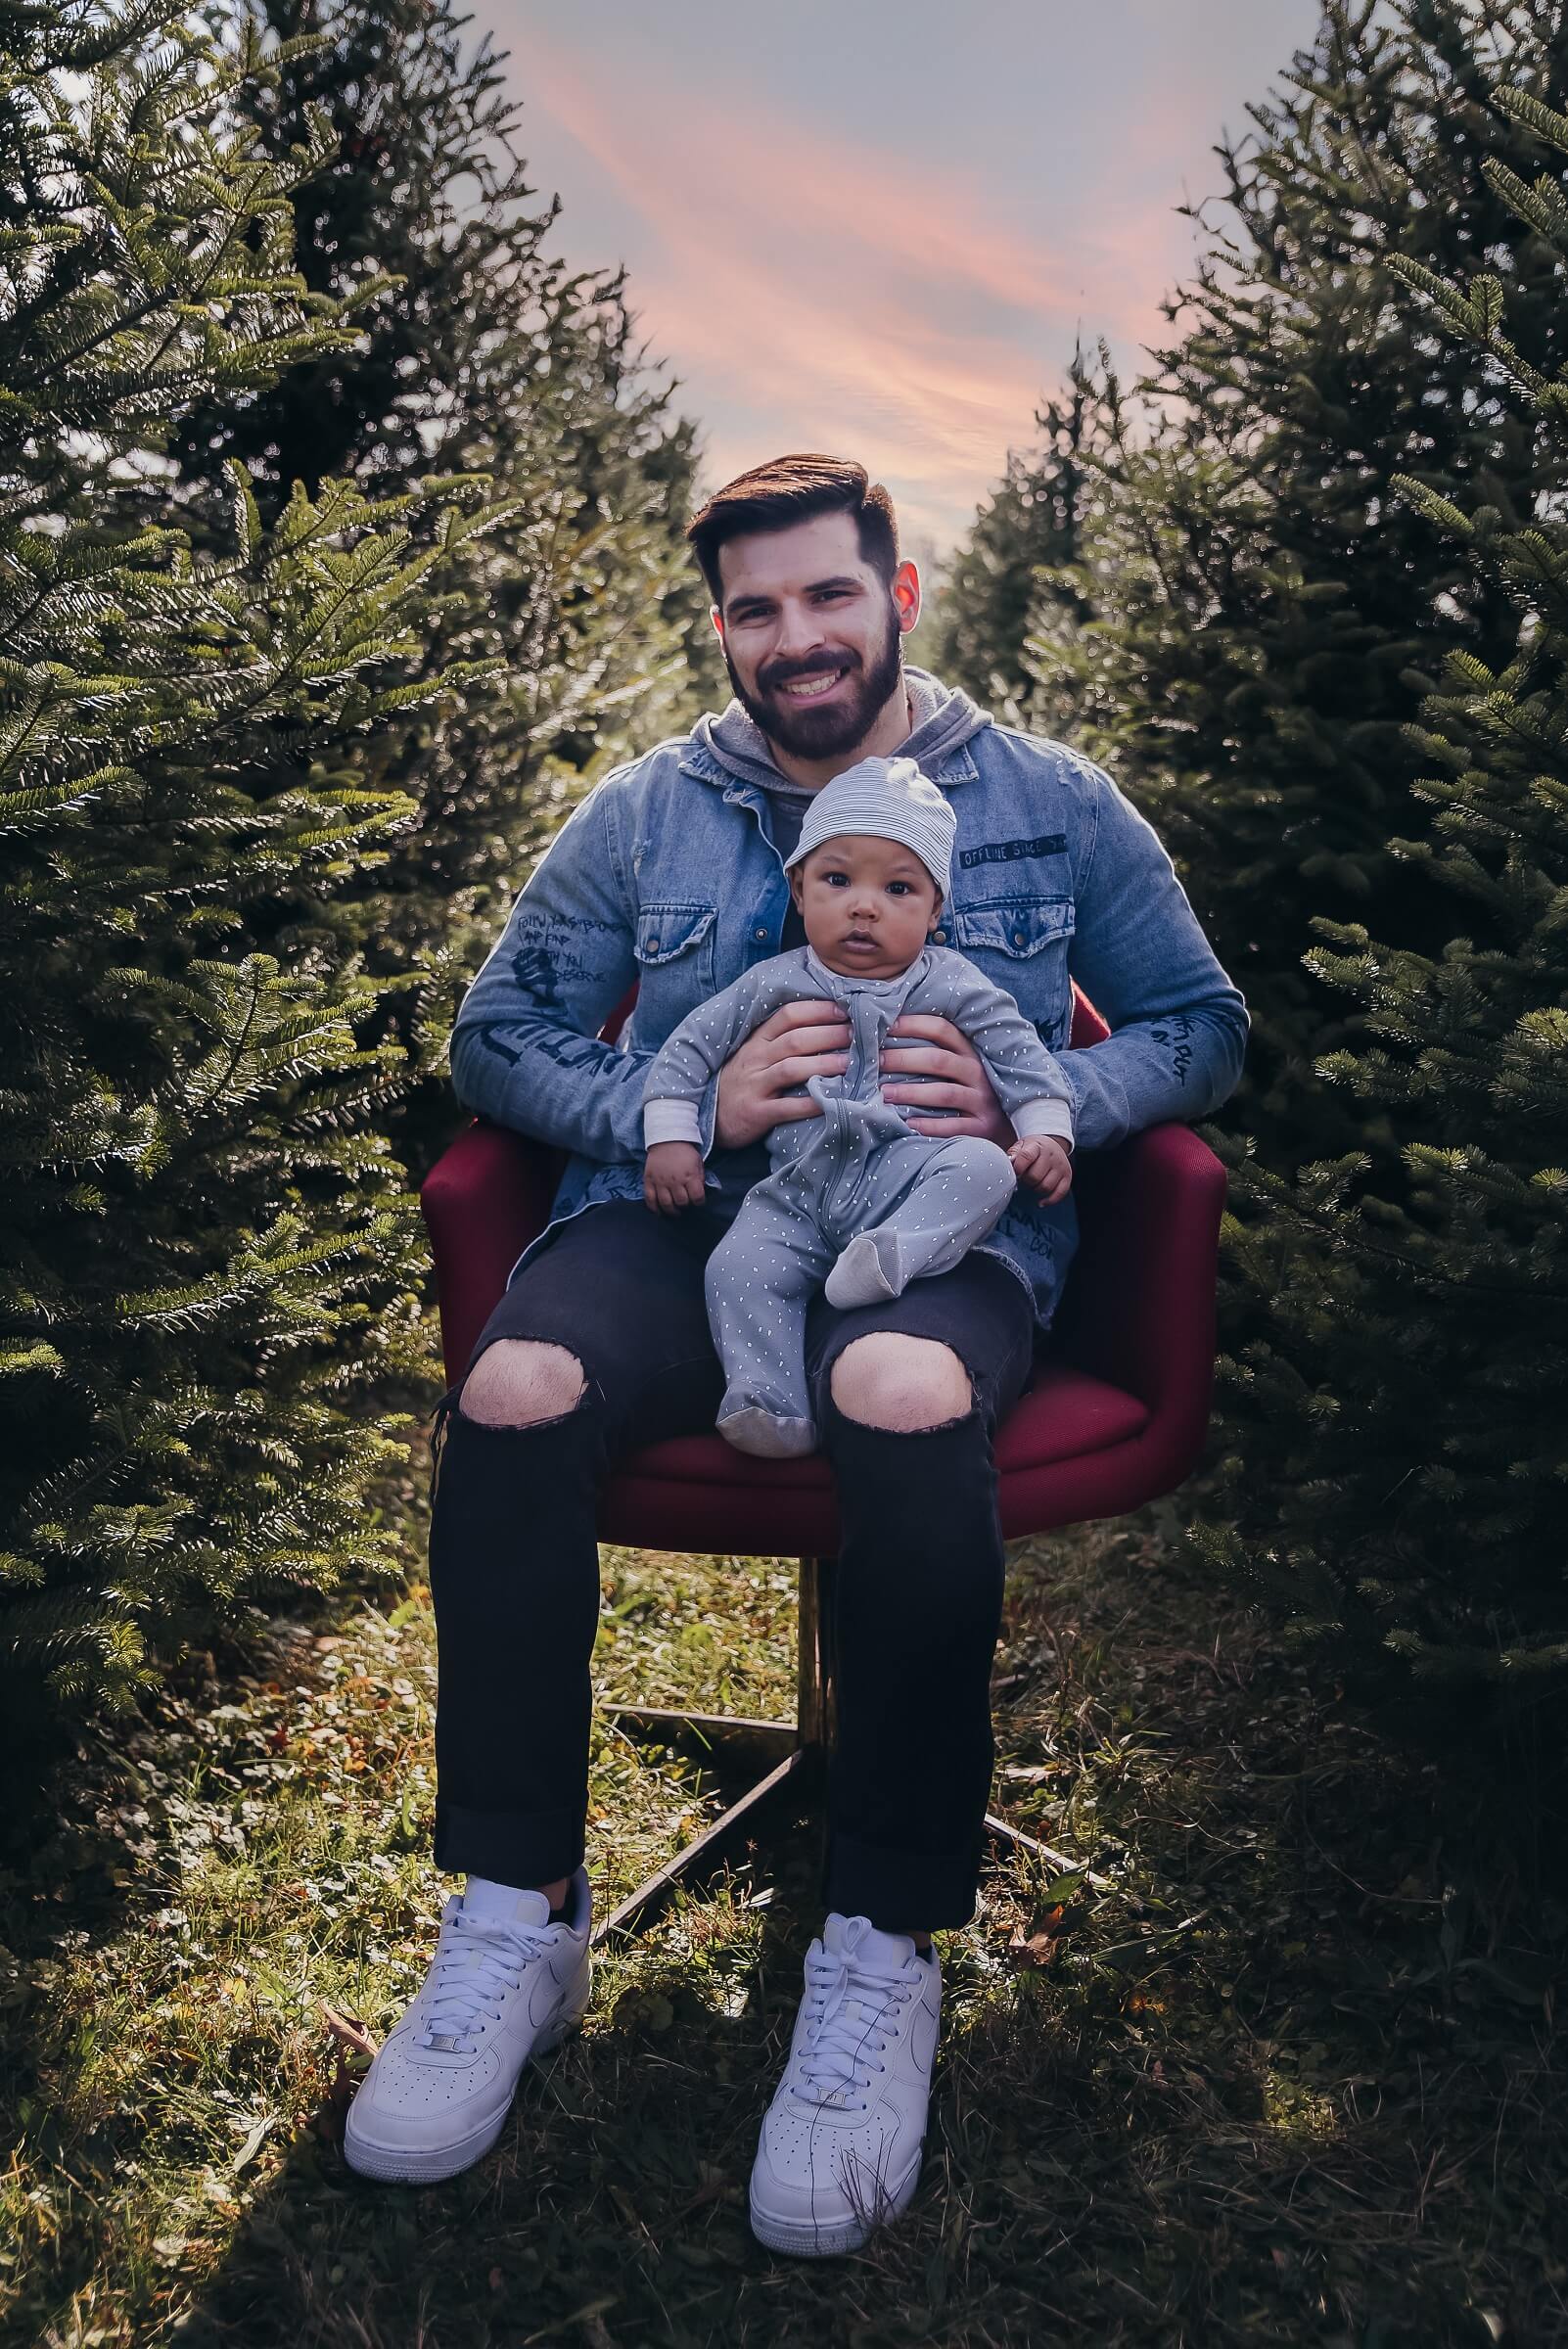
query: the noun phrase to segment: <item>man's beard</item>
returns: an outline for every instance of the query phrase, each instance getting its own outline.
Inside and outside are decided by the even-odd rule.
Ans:
[[[815,761],[853,751],[869,731],[874,719],[898,687],[902,673],[901,639],[896,617],[890,613],[887,638],[868,670],[852,668],[846,698],[823,710],[789,702],[770,687],[775,680],[788,682],[830,671],[852,656],[843,651],[799,665],[773,664],[760,675],[761,694],[753,694],[743,685],[726,646],[722,649],[733,691],[748,714],[769,741],[792,757]]]

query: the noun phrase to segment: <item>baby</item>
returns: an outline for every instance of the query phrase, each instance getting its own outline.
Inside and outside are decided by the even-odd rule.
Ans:
[[[947,1271],[995,1225],[1020,1179],[1048,1202],[1070,1188],[1071,1094],[1061,1068],[1012,999],[959,953],[928,944],[946,898],[956,822],[945,797],[909,758],[866,758],[815,796],[787,867],[808,944],[760,963],[679,1024],[655,1058],[644,1088],[645,1198],[653,1210],[670,1215],[705,1198],[698,1105],[715,1078],[749,1034],[787,1001],[821,996],[843,1007],[852,1024],[848,1068],[840,1075],[811,1077],[806,1087],[824,1114],[775,1126],[768,1137],[771,1174],[753,1186],[707,1267],[710,1325],[728,1381],[716,1427],[739,1450],[776,1457],[808,1452],[817,1443],[805,1371],[806,1309],[819,1285],[833,1307],[855,1308],[898,1297],[911,1280]],[[959,1027],[978,1052],[1018,1138],[1009,1151],[974,1135],[946,1140],[914,1131],[880,1095],[882,1047],[890,1025],[903,1012],[942,1015]]]

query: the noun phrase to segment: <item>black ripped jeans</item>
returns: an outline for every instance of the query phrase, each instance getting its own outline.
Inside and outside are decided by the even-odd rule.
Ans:
[[[567,1416],[524,1428],[493,1428],[467,1418],[456,1388],[438,1412],[430,1570],[438,1640],[437,1864],[530,1888],[570,1875],[583,1859],[591,1713],[590,1662],[601,1605],[595,1505],[602,1479],[627,1450],[712,1427],[724,1383],[709,1333],[703,1287],[705,1261],[727,1225],[706,1210],[665,1220],[635,1202],[608,1202],[571,1219],[518,1275],[489,1318],[468,1366],[496,1339],[529,1339],[566,1348],[584,1367],[584,1394]],[[807,1358],[821,1441],[837,1479],[844,1534],[836,1600],[838,1742],[829,1771],[824,1904],[889,1930],[961,1927],[973,1916],[993,1763],[989,1681],[1002,1615],[1003,1560],[992,1447],[995,1424],[1027,1386],[1035,1349],[1033,1306],[1016,1275],[993,1258],[973,1254],[951,1272],[917,1282],[890,1304],[839,1313],[818,1297],[807,1323]],[[881,1329],[943,1342],[967,1367],[975,1400],[967,1415],[927,1432],[892,1433],[847,1419],[830,1397],[832,1364],[853,1339]]]

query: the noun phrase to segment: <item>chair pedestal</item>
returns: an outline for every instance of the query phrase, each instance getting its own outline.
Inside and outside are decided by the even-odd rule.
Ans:
[[[800,1562],[797,1720],[793,1723],[629,1706],[607,1706],[606,1713],[623,1732],[638,1742],[675,1745],[760,1770],[762,1774],[697,1836],[638,1886],[592,1933],[595,1948],[616,1933],[635,1933],[658,1919],[677,1885],[690,1891],[705,1885],[716,1865],[757,1835],[764,1819],[775,1827],[782,1816],[792,1823],[824,1794],[836,1727],[836,1673],[833,1640],[835,1559],[807,1557]],[[1058,1870],[1070,1870],[1078,1864],[988,1812],[985,1822],[992,1845],[1007,1853],[1029,1852]]]

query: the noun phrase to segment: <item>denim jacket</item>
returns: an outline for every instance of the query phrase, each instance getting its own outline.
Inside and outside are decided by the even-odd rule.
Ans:
[[[780,949],[790,887],[770,836],[766,784],[782,781],[760,732],[734,704],[607,775],[572,812],[516,900],[503,933],[463,1000],[449,1048],[454,1086],[465,1107],[568,1151],[550,1226],[602,1200],[641,1198],[644,1081],[658,1048],[694,1007]],[[1249,1023],[1243,999],[1214,955],[1155,831],[1101,770],[1065,745],[999,725],[965,697],[912,667],[904,671],[916,723],[903,748],[949,797],[958,822],[950,893],[934,943],[955,947],[1015,1000],[1068,1075],[1077,1151],[1105,1149],[1154,1122],[1206,1118],[1230,1094],[1240,1074]],[[1049,1325],[1078,1243],[1073,1196],[1046,1207],[1021,1189],[986,1243],[1030,1287],[1039,1324]],[[728,1213],[768,1167],[766,1148],[713,1150],[716,1080],[700,1106],[712,1206]],[[1114,1032],[1090,1048],[1068,1048],[1074,979]],[[635,981],[637,1003],[616,1045],[597,1041],[597,1032]]]

